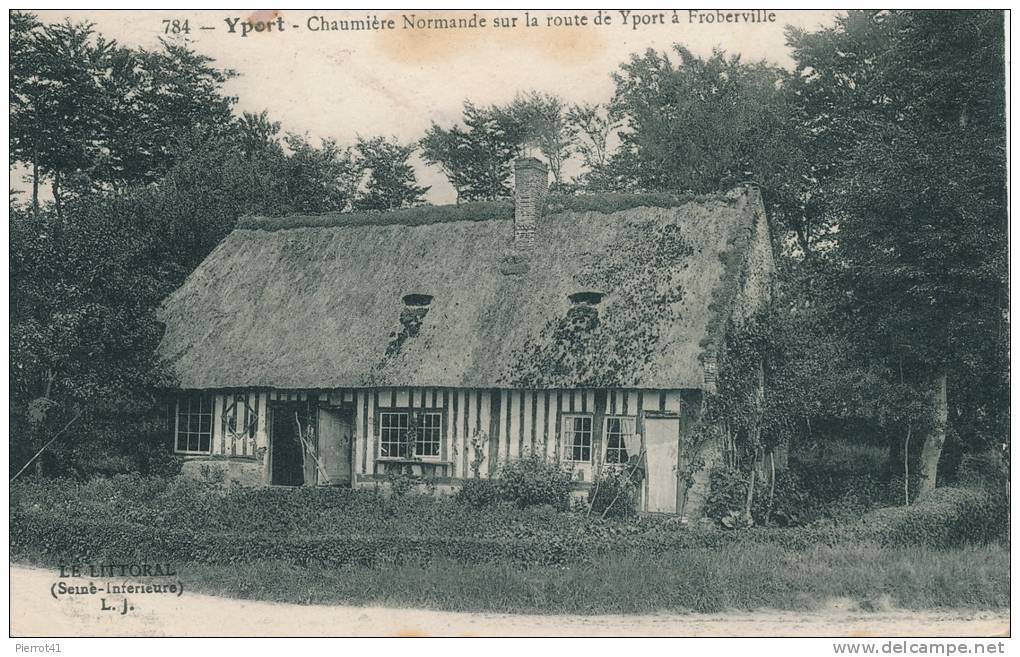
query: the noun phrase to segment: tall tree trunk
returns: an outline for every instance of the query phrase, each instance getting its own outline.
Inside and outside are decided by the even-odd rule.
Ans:
[[[58,221],[62,219],[62,208],[60,184],[60,171],[54,171],[54,178],[52,184],[52,189],[57,217]]]
[[[37,155],[33,154],[32,171],[32,205],[33,215],[37,216],[39,212],[39,168]]]
[[[754,397],[753,401],[755,417],[752,432],[752,441],[753,449],[752,453],[751,474],[745,508],[745,518],[750,523],[752,516],[752,508],[755,489],[755,482],[758,465],[758,457],[761,452],[761,440],[764,406],[764,365],[763,360],[759,358],[757,365],[756,385],[753,393]]]
[[[909,485],[910,481],[909,462],[909,453],[912,430],[912,423],[908,422],[908,426],[904,444],[903,456],[904,482],[904,505],[910,505]]]
[[[919,499],[935,488],[938,465],[945,441],[948,421],[947,386],[947,373],[943,370],[935,380],[932,403],[932,427],[923,444],[919,467],[919,480],[918,493],[915,499]]]
[[[756,476],[758,467],[757,460],[757,451],[756,449],[752,461],[750,478],[745,503],[744,518],[750,524],[752,517],[752,509],[755,490]]]

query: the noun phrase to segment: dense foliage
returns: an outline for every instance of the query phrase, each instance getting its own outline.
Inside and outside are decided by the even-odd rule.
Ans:
[[[558,510],[566,509],[568,505],[572,479],[571,471],[557,460],[547,460],[544,455],[536,453],[528,453],[517,459],[500,463],[496,476],[499,481],[498,488],[501,497],[512,502],[520,507],[547,505]]]
[[[902,433],[919,432],[924,437],[919,466],[920,491],[934,488],[937,467],[945,441],[961,440],[977,449],[990,442],[1005,443],[1008,403],[1006,256],[1005,147],[1003,15],[999,12],[852,12],[833,27],[814,33],[790,32],[797,68],[789,86],[816,166],[816,194],[825,200],[825,211],[838,225],[833,263],[827,273],[840,293],[834,318],[854,332],[853,348],[886,372],[881,378],[909,389],[879,400],[898,420]]]
[[[643,473],[639,468],[629,465],[625,467],[603,467],[597,474],[587,495],[587,504],[591,512],[602,518],[623,518],[632,517],[637,514],[641,482]]]

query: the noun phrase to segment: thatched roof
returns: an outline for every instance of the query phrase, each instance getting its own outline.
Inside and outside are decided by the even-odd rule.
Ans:
[[[742,190],[686,201],[661,198],[610,197],[601,204],[593,198],[549,200],[547,213],[539,219],[534,249],[522,255],[511,250],[513,204],[494,203],[448,209],[428,208],[364,216],[337,215],[245,220],[208,257],[163,306],[166,334],[160,348],[184,388],[202,389],[236,387],[321,388],[381,386],[490,387],[564,387],[606,385],[655,388],[703,388],[702,357],[734,297],[729,289],[742,261],[754,217],[762,212],[757,192]],[[433,297],[424,318],[401,300],[410,293]],[[572,304],[567,296],[579,292],[599,292],[605,295],[597,306]]]

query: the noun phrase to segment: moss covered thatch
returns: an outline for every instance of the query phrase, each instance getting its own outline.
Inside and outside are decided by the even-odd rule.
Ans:
[[[297,228],[314,228],[368,226],[419,226],[462,221],[486,221],[512,218],[514,211],[512,202],[508,200],[498,200],[439,206],[425,205],[389,211],[361,211],[346,213],[298,214],[279,217],[243,217],[238,221],[237,228],[275,231]]]
[[[237,228],[275,231],[298,228],[401,225],[406,226],[419,226],[464,221],[483,221],[513,218],[514,206],[509,199],[490,201],[477,201],[454,205],[425,205],[389,211],[360,211],[344,213],[297,214],[280,217],[245,216],[238,221]],[[550,195],[545,201],[544,214],[554,214],[566,211],[576,211],[609,213],[640,207],[674,208],[691,201],[694,197],[665,194],[633,194],[600,193],[579,195]],[[704,196],[701,200],[721,198],[718,196]]]
[[[318,388],[374,386],[553,387],[609,384],[653,388],[699,388],[704,384],[699,358],[713,313],[708,305],[723,276],[722,254],[733,246],[735,234],[748,228],[760,200],[741,191],[687,202],[671,197],[550,197],[546,216],[538,223],[535,248],[524,259],[511,253],[512,205],[502,202],[418,208],[388,213],[248,220],[224,240],[165,305],[163,317],[168,327],[161,348],[185,388],[261,387]],[[592,290],[605,293],[591,337],[565,358],[556,344],[560,325],[570,327],[568,294]],[[411,336],[401,322],[404,295],[429,294],[434,299]]]

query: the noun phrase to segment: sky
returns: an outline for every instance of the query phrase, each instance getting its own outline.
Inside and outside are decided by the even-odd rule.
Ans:
[[[253,14],[236,10],[106,11],[38,11],[43,22],[89,20],[96,30],[126,46],[158,48],[160,37],[186,41],[196,50],[241,74],[224,87],[227,94],[238,96],[237,111],[266,111],[289,132],[351,144],[357,136],[385,135],[407,143],[420,139],[433,121],[447,127],[458,121],[464,99],[483,104],[510,102],[517,92],[534,90],[556,94],[569,103],[607,101],[613,92],[612,72],[632,54],[648,49],[669,50],[676,42],[703,56],[717,47],[748,60],[764,59],[786,68],[792,65],[784,34],[786,24],[811,30],[831,24],[837,11],[775,10],[773,22],[743,22],[765,14],[733,11],[727,24],[714,9],[693,16],[686,10],[676,10],[677,25],[672,10],[633,11],[625,17],[619,10],[601,10],[602,23],[594,26],[600,10],[526,11],[388,11],[260,11]],[[455,194],[440,171],[416,160],[418,181],[431,187],[426,199],[434,203],[452,202]],[[486,19],[486,26],[455,29],[406,27],[405,17],[416,25],[431,19]],[[393,21],[393,29],[342,31],[309,29],[339,21]],[[175,21],[188,21],[189,34],[166,35]],[[517,18],[515,26],[495,27],[496,20]],[[252,29],[261,21],[263,30],[241,35],[248,20]],[[538,26],[524,27],[527,18],[537,20]]]

